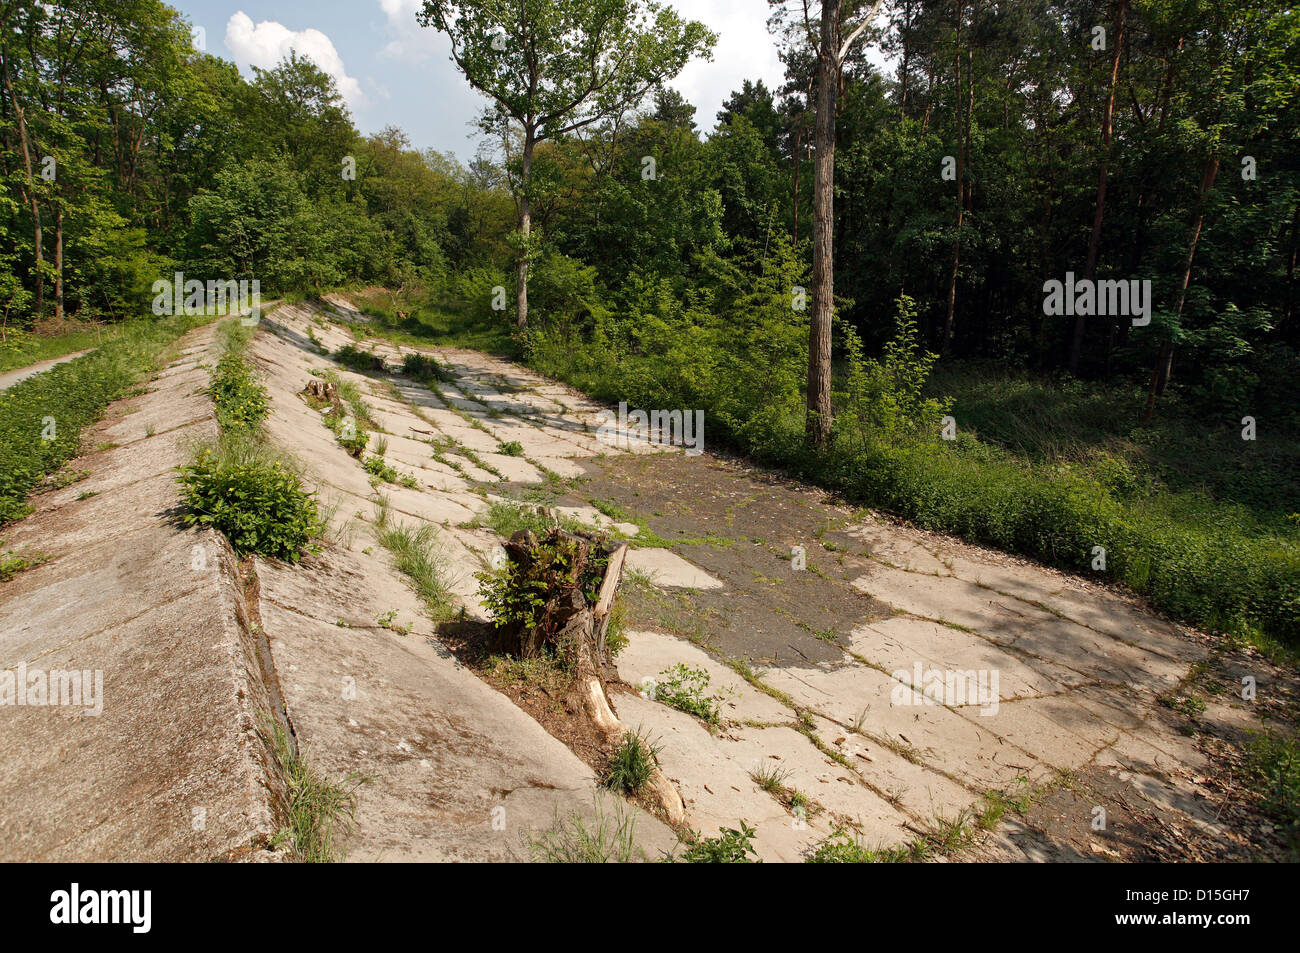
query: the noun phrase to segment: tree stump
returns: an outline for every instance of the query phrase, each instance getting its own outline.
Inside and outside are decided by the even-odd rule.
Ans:
[[[311,378],[303,389],[301,393],[332,405],[338,402],[337,385],[333,382],[317,378]]]
[[[505,547],[517,585],[526,586],[541,604],[532,611],[533,625],[516,624],[507,628],[518,644],[511,647],[523,658],[532,658],[547,649],[576,666],[600,673],[610,661],[605,641],[627,550],[626,543],[611,544],[591,535],[570,532],[556,527],[540,537],[528,529],[515,533]]]
[[[628,550],[626,542],[609,543],[593,535],[569,532],[557,526],[540,536],[529,530],[517,531],[505,545],[514,592],[526,594],[525,600],[532,602],[528,625],[518,620],[497,630],[505,649],[528,659],[549,650],[567,663],[573,672],[569,700],[572,710],[583,712],[611,746],[619,744],[626,730],[612,708],[605,685],[606,674],[614,671],[607,645],[608,630]],[[670,824],[679,826],[685,823],[684,805],[674,785],[656,765],[644,793],[660,806]]]

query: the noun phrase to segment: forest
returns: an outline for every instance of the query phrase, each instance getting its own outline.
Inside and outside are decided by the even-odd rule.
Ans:
[[[158,0],[0,1],[0,339],[0,370],[150,314],[153,283],[178,271],[200,279],[259,280],[264,298],[302,299],[340,288],[374,288],[373,313],[394,335],[481,348],[514,357],[607,401],[705,410],[717,444],[918,524],[1079,572],[1094,570],[1104,540],[1107,572],[1173,616],[1261,641],[1300,639],[1300,372],[1296,269],[1300,238],[1300,12],[1279,0],[890,0],[882,5],[842,3],[829,24],[799,4],[771,4],[769,27],[781,44],[785,83],[743,82],[711,124],[666,81],[717,39],[701,25],[659,10],[646,75],[577,118],[520,123],[530,105],[489,98],[473,160],[416,148],[400,128],[360,133],[328,74],[300,55],[249,75],[196,47],[187,18]],[[1145,290],[1144,312],[1048,306],[1049,287],[1096,282]],[[829,319],[825,440],[811,428],[810,340]],[[500,4],[428,3],[420,23],[450,31]],[[617,0],[563,5],[607,17],[648,6]],[[826,174],[834,212],[827,220],[816,185]],[[461,51],[471,83],[482,65]],[[830,259],[817,257],[819,217]],[[828,68],[827,39],[845,54]]]

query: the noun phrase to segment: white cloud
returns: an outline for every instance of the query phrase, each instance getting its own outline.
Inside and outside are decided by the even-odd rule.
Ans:
[[[386,17],[389,31],[394,37],[383,47],[383,56],[414,62],[426,60],[436,52],[446,57],[450,47],[444,35],[435,29],[422,27],[416,22],[416,14],[423,6],[423,0],[379,0],[379,5]]]
[[[697,107],[696,122],[703,131],[711,130],[715,123],[716,114],[732,91],[739,89],[745,79],[763,81],[773,92],[784,83],[784,67],[778,56],[775,39],[767,30],[768,5],[766,0],[712,0],[707,4],[694,0],[668,0],[682,17],[701,21],[719,36],[711,62],[691,61],[671,84],[689,101]]]
[[[321,31],[309,28],[301,31],[294,31],[275,21],[261,21],[255,25],[250,17],[241,10],[232,15],[226,26],[225,44],[241,67],[254,66],[264,69],[272,69],[292,51],[310,60],[321,70],[333,78],[344,101],[354,110],[366,101],[358,80],[348,75],[341,57],[329,37]],[[386,4],[397,0],[380,0]]]
[[[710,131],[716,123],[716,114],[732,92],[740,89],[744,80],[761,80],[773,94],[785,83],[785,69],[778,56],[778,38],[769,33],[766,22],[772,10],[766,0],[710,0],[706,4],[696,0],[666,0],[683,18],[700,20],[719,36],[711,62],[691,61],[671,85],[697,107],[696,122],[703,131]],[[886,68],[887,61],[878,48],[870,47],[867,51],[867,59],[878,68]],[[790,7],[802,16],[796,3]],[[879,16],[876,23],[883,22],[884,16]]]

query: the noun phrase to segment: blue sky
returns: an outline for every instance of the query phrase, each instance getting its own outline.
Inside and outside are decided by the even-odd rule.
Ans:
[[[471,125],[485,101],[468,86],[448,58],[447,39],[433,30],[419,28],[414,19],[421,0],[317,0],[311,3],[264,0],[168,0],[202,30],[207,52],[235,62],[247,76],[251,66],[272,67],[292,48],[335,77],[362,133],[372,133],[390,124],[402,127],[416,146],[452,152],[465,161],[473,156],[479,136]],[[692,63],[673,84],[697,107],[697,124],[709,130],[722,101],[747,78],[765,80],[771,87],[781,84],[783,71],[765,24],[768,12],[767,0],[668,0],[685,15],[703,21],[721,36],[712,63]]]

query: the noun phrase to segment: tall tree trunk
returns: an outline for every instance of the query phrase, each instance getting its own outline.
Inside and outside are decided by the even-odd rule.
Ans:
[[[932,100],[934,80],[934,70],[932,62],[928,67],[927,72],[926,107],[923,117],[921,132],[923,137],[927,131],[932,111]]]
[[[32,149],[24,112],[18,100],[10,77],[8,53],[6,49],[0,59],[0,70],[5,88],[15,111],[23,152],[25,180],[22,190],[31,211],[34,235],[34,267],[35,313],[38,317],[42,314],[44,305],[43,244],[42,224],[38,199],[35,189],[32,167]]]
[[[900,37],[903,47],[899,72],[900,92],[900,118],[906,118],[909,87],[909,76],[911,53],[910,32],[911,16],[910,5],[905,4],[902,11],[903,19],[899,26]]]
[[[1202,231],[1207,200],[1217,175],[1219,160],[1218,155],[1212,155],[1206,160],[1198,197],[1195,218],[1189,230],[1187,244],[1188,248],[1174,310],[1176,328],[1183,311],[1198,242]],[[1174,351],[1172,336],[1163,343],[1153,370],[1148,397],[1142,420],[1149,420],[1153,412],[1155,399],[1164,393],[1170,378]]]
[[[822,4],[816,117],[813,210],[813,309],[810,325],[806,436],[813,446],[823,447],[828,443],[832,425],[831,369],[832,318],[834,305],[833,256],[833,189],[836,107],[838,84],[838,2],[827,0]]]
[[[793,191],[793,216],[792,220],[793,228],[793,245],[798,246],[799,222],[799,204],[801,161],[800,152],[802,148],[802,130],[798,130],[795,137]]]
[[[519,216],[519,230],[521,245],[517,267],[517,328],[526,329],[528,316],[527,285],[529,265],[529,241],[531,225],[531,211],[528,192],[530,182],[531,166],[535,141],[533,129],[526,129],[521,165]]]
[[[1300,204],[1295,209],[1291,222],[1290,251],[1286,261],[1285,304],[1282,324],[1287,340],[1293,340],[1295,331],[1294,321],[1295,313],[1295,297],[1294,290],[1298,256],[1300,256]]]
[[[941,352],[946,355],[950,350],[954,329],[956,290],[959,265],[961,233],[964,219],[965,203],[965,191],[966,127],[962,125],[961,86],[962,81],[960,31],[964,5],[959,2],[957,6],[957,15],[955,41],[956,48],[955,59],[956,118],[959,141],[956,160],[956,171],[957,189],[955,231],[952,248],[950,277],[947,295],[947,307],[942,340]]]
[[[55,319],[61,321],[64,316],[64,289],[63,266],[63,210],[61,204],[55,204],[55,253],[54,257],[55,277]]]
[[[1093,223],[1089,241],[1084,280],[1090,282],[1094,280],[1106,203],[1111,147],[1113,136],[1113,116],[1128,0],[1118,0],[1113,37],[1114,44],[1108,97],[1103,112],[1101,131],[1100,161]],[[1085,328],[1085,315],[1076,315],[1068,362],[1068,371],[1077,376]]]

